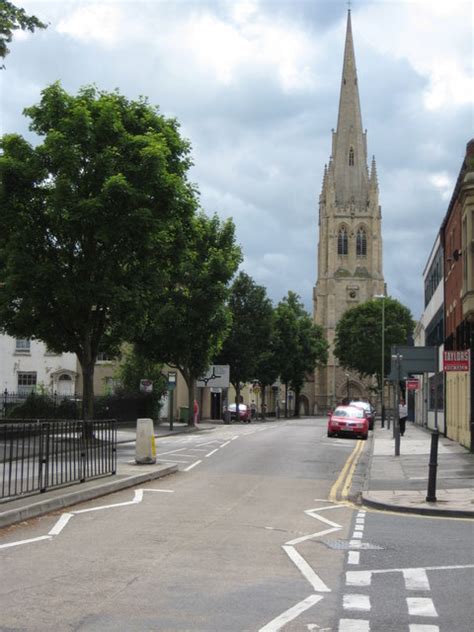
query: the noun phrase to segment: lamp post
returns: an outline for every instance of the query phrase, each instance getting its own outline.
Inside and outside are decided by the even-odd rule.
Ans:
[[[384,363],[385,347],[384,337],[385,331],[385,294],[375,295],[374,298],[378,299],[382,299],[382,319],[381,342],[381,427],[384,428],[385,424],[385,417],[384,394],[384,385],[385,361]]]

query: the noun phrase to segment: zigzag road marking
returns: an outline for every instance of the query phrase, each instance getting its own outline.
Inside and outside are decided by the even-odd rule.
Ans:
[[[142,502],[144,492],[174,493],[174,490],[160,489],[138,489],[134,491],[134,498],[130,501],[85,509],[63,513],[49,532],[48,535],[38,537],[19,541],[12,542],[0,545],[0,549],[4,549],[40,541],[45,540],[51,540],[54,536],[59,535],[64,528],[73,516],[85,513],[130,505],[138,504]]]
[[[343,526],[322,516],[318,512],[347,506],[333,503],[322,507],[305,510],[306,514],[324,524],[329,526],[329,528],[288,541],[282,547],[285,552],[312,587],[315,593],[326,593],[331,592],[331,590],[303,557],[295,548],[297,544],[341,530]],[[302,613],[323,599],[323,596],[319,594],[313,594],[299,602],[262,627],[258,632],[276,632],[281,629],[290,621],[294,620]],[[314,499],[318,502],[328,503],[327,499]]]

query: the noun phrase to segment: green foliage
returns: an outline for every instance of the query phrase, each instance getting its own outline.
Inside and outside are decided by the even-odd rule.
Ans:
[[[390,350],[391,346],[407,343],[408,336],[413,330],[414,324],[410,310],[395,299],[388,297],[382,299],[373,299],[346,311],[337,325],[334,352],[342,367],[357,370],[361,375],[370,376],[377,376],[379,387],[381,383],[382,314],[384,308],[384,375],[388,375],[390,368]]]
[[[230,379],[236,391],[240,393],[240,385],[257,377],[259,362],[264,354],[269,350],[272,332],[273,307],[264,287],[258,285],[245,272],[240,272],[232,286],[228,304],[232,317],[232,325],[218,358],[219,364],[230,364]]]
[[[189,144],[179,136],[177,121],[163,117],[144,99],[130,101],[119,94],[98,91],[95,87],[83,87],[76,96],[70,96],[57,82],[43,90],[40,104],[24,111],[31,119],[30,129],[42,137],[43,142],[34,147],[19,135],[6,135],[1,139],[0,172],[0,267],[3,283],[0,287],[0,327],[13,336],[42,339],[55,352],[71,351],[76,353],[83,369],[85,416],[92,411],[92,376],[97,351],[115,349],[123,340],[131,340],[142,327],[143,316],[153,301],[165,292],[175,269],[179,267],[185,236],[197,206],[196,193],[186,176],[190,165]]]
[[[17,7],[12,3],[7,0],[0,0],[0,56],[3,60],[10,51],[7,45],[12,41],[14,31],[19,29],[33,32],[37,29],[44,29],[48,27],[35,16],[28,16],[23,8]],[[0,68],[4,68],[4,64]]]
[[[144,357],[134,349],[129,349],[124,354],[121,362],[117,370],[116,375],[120,382],[120,386],[117,390],[122,393],[131,394],[140,393],[140,382],[142,379],[151,380],[153,383],[153,395],[158,401],[166,391],[167,387],[167,380],[162,371],[163,365],[152,361]]]
[[[279,360],[280,374],[281,381],[285,384],[289,384],[298,394],[302,387],[307,375],[318,366],[324,365],[327,361],[327,352],[328,346],[321,327],[313,323],[311,318],[304,309],[298,295],[290,291],[287,296],[277,306],[275,312],[275,344],[276,356]]]
[[[138,350],[141,355],[155,362],[163,362],[180,370],[188,386],[188,407],[192,418],[194,381],[204,373],[219,350],[230,325],[230,314],[225,302],[229,292],[228,285],[241,260],[241,252],[235,241],[235,229],[231,220],[221,222],[217,216],[209,217],[201,213],[196,215],[186,228],[182,248],[182,257],[174,272],[174,281],[165,293],[152,303],[143,329],[138,339]]]

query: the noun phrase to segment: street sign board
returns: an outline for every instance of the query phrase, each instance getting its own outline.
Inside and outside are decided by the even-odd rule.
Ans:
[[[168,371],[168,390],[173,390],[176,388],[177,376],[177,372],[173,371]]]
[[[141,379],[140,382],[140,391],[143,392],[149,393],[153,392],[153,381],[148,379]]]
[[[205,374],[196,381],[196,387],[215,387],[228,388],[230,383],[230,365],[212,365]]]
[[[410,374],[436,373],[438,369],[437,364],[438,348],[433,346],[428,347],[406,346],[393,346],[391,349],[391,370],[388,379],[394,381],[406,379]],[[397,357],[401,358],[399,367]]]
[[[419,389],[419,385],[420,385],[419,379],[416,378],[406,379],[406,389],[409,391],[415,391]]]
[[[470,350],[444,351],[443,358],[443,371],[470,371]]]

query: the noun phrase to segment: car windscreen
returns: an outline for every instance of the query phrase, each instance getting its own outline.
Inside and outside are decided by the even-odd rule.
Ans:
[[[355,408],[336,408],[334,412],[334,416],[340,417],[357,418],[364,418],[364,413],[362,409],[353,407]]]

